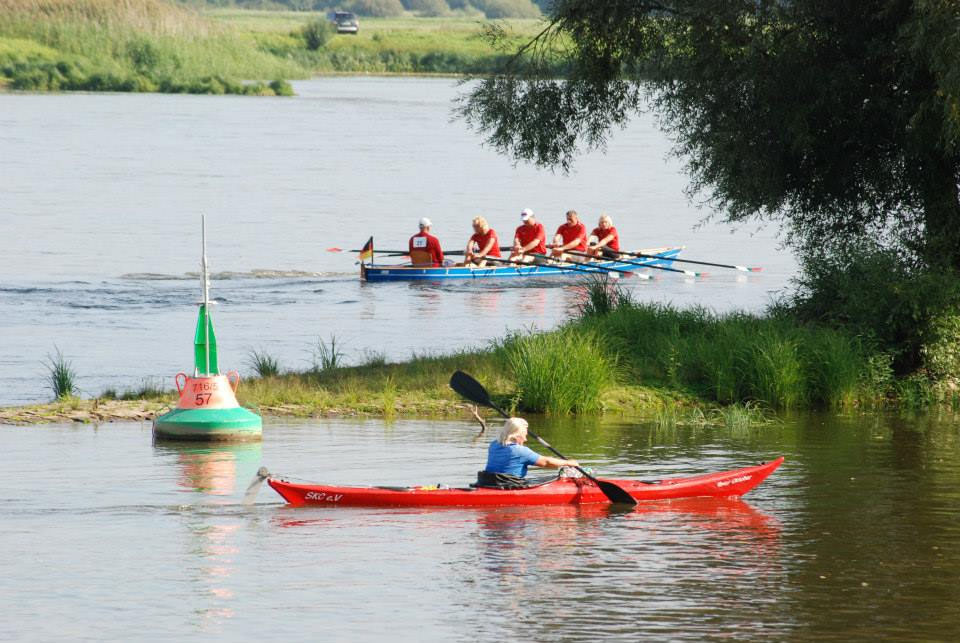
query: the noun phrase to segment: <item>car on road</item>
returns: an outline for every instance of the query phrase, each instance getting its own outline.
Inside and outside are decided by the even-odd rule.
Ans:
[[[337,11],[330,14],[330,21],[334,24],[337,33],[358,34],[359,30],[359,22],[356,15],[351,12],[341,11]]]

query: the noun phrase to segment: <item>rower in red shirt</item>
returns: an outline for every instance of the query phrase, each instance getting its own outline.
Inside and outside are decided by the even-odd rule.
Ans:
[[[585,252],[587,247],[587,237],[586,228],[580,220],[576,211],[571,210],[566,212],[566,223],[562,224],[558,229],[555,237],[552,252],[552,256],[558,260],[562,260],[566,258],[565,251],[570,250],[581,252]]]
[[[501,257],[498,237],[496,233],[482,216],[477,216],[472,221],[474,233],[469,239],[465,255],[465,265],[473,264],[484,266],[486,262],[486,257]]]
[[[591,233],[591,243],[589,253],[597,257],[604,257],[614,259],[618,257],[620,249],[618,232],[614,226],[611,217],[606,214],[602,214],[599,219],[598,226]]]
[[[437,267],[443,265],[444,257],[439,240],[434,236],[430,234],[432,223],[427,217],[420,218],[419,225],[420,232],[412,236],[409,241],[409,253],[412,265],[420,267],[432,266]]]
[[[544,254],[546,250],[546,241],[544,228],[542,224],[537,222],[531,209],[525,208],[521,213],[522,224],[516,229],[513,247],[510,260],[525,263],[532,262],[535,258],[532,254]]]

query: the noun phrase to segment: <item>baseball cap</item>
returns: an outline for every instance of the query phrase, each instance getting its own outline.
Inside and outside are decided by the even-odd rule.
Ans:
[[[430,219],[426,217],[424,217],[419,220],[419,226],[422,227],[431,227],[432,223]]]
[[[533,216],[533,212],[530,208],[526,208],[521,211],[521,219],[524,221],[528,220],[529,218]]]

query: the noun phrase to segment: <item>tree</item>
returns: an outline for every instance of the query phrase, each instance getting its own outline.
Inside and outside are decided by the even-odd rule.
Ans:
[[[567,170],[580,149],[603,148],[611,133],[640,111],[652,107],[689,169],[692,192],[706,195],[727,221],[782,220],[791,242],[799,249],[881,236],[922,266],[960,268],[960,37],[960,4],[952,0],[791,0],[556,0],[551,9],[549,27],[514,56],[502,73],[484,79],[461,98],[460,113],[499,150],[540,165]],[[549,76],[555,57],[562,58],[570,73],[562,80]]]

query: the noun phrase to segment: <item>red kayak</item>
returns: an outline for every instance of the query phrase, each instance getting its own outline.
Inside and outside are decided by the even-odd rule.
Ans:
[[[481,507],[535,505],[577,505],[610,502],[598,487],[586,478],[556,478],[541,484],[522,489],[464,488],[447,488],[435,486],[405,487],[354,487],[314,484],[299,484],[286,481],[281,478],[269,477],[267,483],[292,505],[310,505],[370,507],[427,507],[458,506]],[[636,480],[610,480],[629,492],[638,502],[693,497],[739,497],[756,487],[784,461],[781,457],[773,461],[759,465],[730,471],[662,480],[651,482]]]

